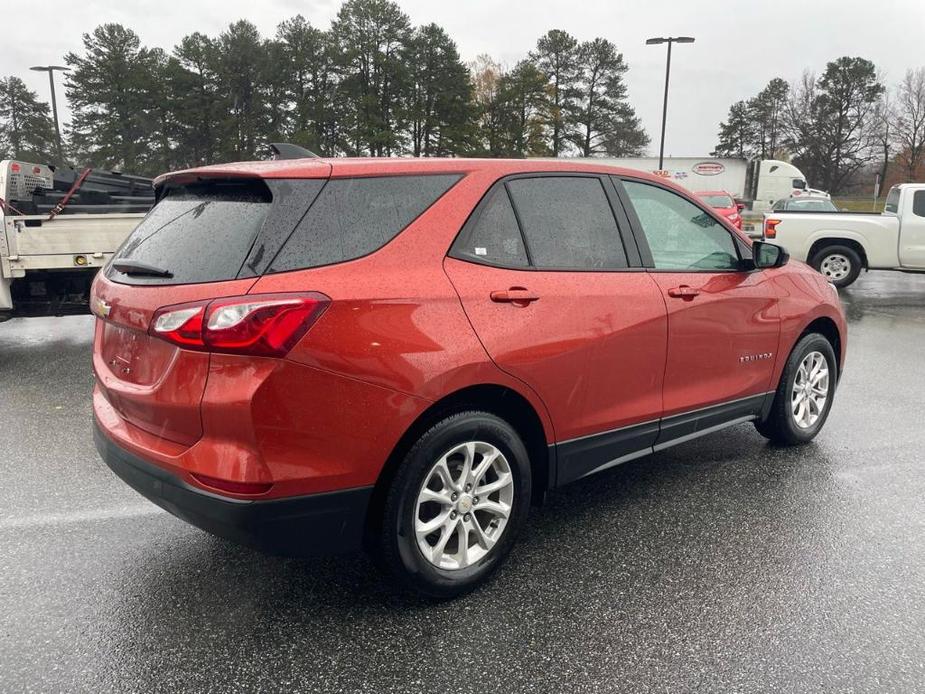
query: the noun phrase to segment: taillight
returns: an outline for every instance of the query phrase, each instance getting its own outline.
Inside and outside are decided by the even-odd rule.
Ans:
[[[248,295],[163,307],[155,313],[149,329],[150,334],[187,349],[258,356],[284,357],[325,310],[330,301],[324,294],[312,292],[307,293]]]
[[[764,231],[764,238],[776,238],[776,227],[782,220],[770,218],[765,220]]]
[[[188,306],[184,308],[162,309],[155,314],[150,332],[156,336],[184,347],[195,349],[204,347],[202,335],[203,319],[206,303],[195,306]]]

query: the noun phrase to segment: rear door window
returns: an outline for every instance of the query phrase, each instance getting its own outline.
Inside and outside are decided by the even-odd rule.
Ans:
[[[235,279],[266,218],[272,203],[272,193],[261,180],[215,181],[170,187],[162,198],[128,237],[114,255],[114,260],[130,260],[164,269],[170,273],[170,277],[154,277],[146,275],[126,275],[110,267],[107,276],[117,282],[133,284],[175,284],[208,282]]]
[[[370,254],[388,243],[444,194],[462,176],[455,174],[442,175],[402,176],[332,179],[324,187],[312,206],[296,227],[270,265],[268,272],[278,272],[322,266],[354,259]]]
[[[511,180],[506,184],[522,227],[527,246],[526,250],[533,265],[540,269],[604,270],[626,268],[628,264],[615,218],[600,178],[577,176],[545,176]]]
[[[504,185],[496,185],[475,211],[461,231],[450,253],[451,257],[506,267],[528,267],[528,262],[519,226],[506,189]]]
[[[885,202],[884,211],[891,213],[898,213],[898,206],[900,195],[900,188],[893,187],[889,191]]]

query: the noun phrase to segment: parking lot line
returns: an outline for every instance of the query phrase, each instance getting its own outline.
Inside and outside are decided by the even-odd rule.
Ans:
[[[162,509],[151,504],[145,504],[104,509],[97,509],[59,513],[50,513],[34,514],[20,517],[0,518],[0,532],[7,530],[73,524],[78,523],[128,518],[165,513]]]

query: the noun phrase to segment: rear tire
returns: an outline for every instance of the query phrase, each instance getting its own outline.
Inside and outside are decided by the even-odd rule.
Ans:
[[[411,448],[400,465],[385,498],[381,526],[375,551],[381,564],[401,586],[434,598],[447,599],[469,592],[485,581],[507,556],[528,515],[531,495],[531,470],[527,450],[517,432],[505,421],[490,413],[467,411],[443,419],[423,434]]]
[[[852,247],[841,245],[829,245],[822,248],[814,254],[810,261],[810,265],[837,287],[842,288],[849,286],[857,279],[863,266],[862,258]]]
[[[817,333],[809,333],[800,339],[790,354],[780,379],[768,417],[754,423],[758,432],[776,444],[790,446],[806,444],[816,436],[824,424],[831,409],[836,386],[838,365],[832,346],[825,337]]]

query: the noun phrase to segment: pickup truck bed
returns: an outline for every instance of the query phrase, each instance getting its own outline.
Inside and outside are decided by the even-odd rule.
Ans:
[[[862,269],[878,269],[925,273],[925,184],[902,184],[891,189],[887,201],[887,211],[881,214],[847,213],[830,213],[826,214],[791,212],[785,214],[769,213],[764,216],[763,238],[784,247],[795,258],[806,262],[827,276],[832,283],[839,287],[845,287],[854,282]]]

